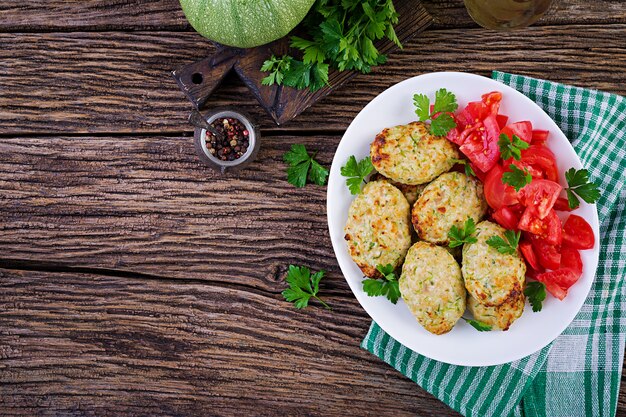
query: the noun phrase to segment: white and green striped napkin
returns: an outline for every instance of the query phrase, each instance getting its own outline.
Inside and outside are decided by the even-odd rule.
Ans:
[[[526,416],[531,417],[613,416],[616,412],[625,344],[626,322],[626,209],[626,99],[620,96],[507,73],[493,72],[493,78],[516,89],[531,98],[551,116],[570,140],[581,160],[603,194],[597,204],[600,222],[600,260],[592,289],[582,309],[568,328],[553,342],[542,350],[520,360],[498,366],[484,367],[462,367],[431,360],[408,349],[387,335],[377,324],[373,323],[361,346],[382,359],[454,409],[467,416],[486,417]]]

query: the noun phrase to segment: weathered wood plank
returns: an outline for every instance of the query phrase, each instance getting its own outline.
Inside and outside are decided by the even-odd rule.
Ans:
[[[189,131],[185,116],[191,107],[167,71],[206,55],[210,44],[194,33],[127,33],[0,34],[0,72],[0,133],[7,135],[43,132],[71,133],[104,132],[174,132]],[[498,34],[480,29],[439,30],[424,32],[399,52],[392,55],[389,62],[372,73],[356,77],[347,88],[342,88],[299,116],[297,122],[287,123],[283,129],[297,131],[304,129],[342,131],[362,107],[385,88],[410,76],[432,71],[459,70],[489,75],[493,68],[626,94],[626,25],[585,26],[536,27],[522,33]],[[261,121],[264,128],[276,127],[237,77],[227,77],[226,85],[219,87],[211,101],[210,106],[238,104]]]
[[[177,0],[89,0],[77,1],[49,0],[35,0],[30,2],[22,2],[6,1],[0,2],[0,31],[5,32],[28,31],[32,32],[82,30],[99,31],[122,30],[166,30],[191,31],[192,29],[186,20]],[[587,24],[626,23],[626,8],[621,0],[555,0],[552,9],[535,25],[557,25],[583,23]],[[476,26],[467,13],[462,0],[421,0],[435,19],[435,27],[467,27]]]
[[[92,415],[186,415],[239,415],[344,416],[349,409],[351,415],[422,415],[457,416],[455,412],[359,346],[371,322],[354,298],[328,298],[334,309],[330,312],[319,308],[297,311],[277,294],[266,294],[199,284],[60,273],[20,272],[0,269],[0,378],[3,416]]]
[[[309,265],[315,269],[338,271],[328,235],[325,210],[327,188],[311,185],[299,190],[287,183],[282,156],[293,142],[306,144],[308,149],[319,151],[317,159],[326,166],[330,165],[339,136],[293,137],[264,137],[257,161],[243,171],[220,176],[199,162],[190,137],[114,137],[81,137],[3,138],[0,145],[0,259],[19,259],[81,267],[96,267],[175,277],[235,283],[277,292],[282,286],[282,274],[289,263]],[[341,281],[337,282],[343,291],[349,287]]]

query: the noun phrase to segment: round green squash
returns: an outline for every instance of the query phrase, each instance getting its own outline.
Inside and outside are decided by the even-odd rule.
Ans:
[[[179,0],[186,17],[194,29],[208,39],[233,47],[248,48],[265,44],[285,36],[298,24],[303,20],[315,0]]]

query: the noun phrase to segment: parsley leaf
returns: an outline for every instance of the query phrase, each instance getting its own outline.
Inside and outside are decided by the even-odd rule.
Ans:
[[[463,317],[461,318],[464,320],[473,327],[480,332],[491,331],[492,327],[489,325],[485,323],[478,320],[472,319],[467,319]]]
[[[502,176],[502,183],[510,185],[517,191],[518,191],[526,185],[531,183],[532,179],[531,175],[526,168],[523,170],[511,163],[509,167],[512,172],[505,172]]]
[[[289,55],[284,56],[285,61],[289,60],[289,65],[278,68],[276,62],[271,59],[263,63],[261,70],[271,73],[263,79],[265,85],[282,84],[299,89],[317,90],[328,84],[328,71],[331,67],[340,70],[355,70],[364,73],[370,72],[372,67],[386,62],[386,57],[382,55],[375,45],[376,41],[386,37],[400,47],[402,47],[393,27],[398,21],[398,15],[391,0],[335,1],[320,0],[315,2],[301,26],[306,31],[302,37],[292,35],[290,46],[303,56],[301,61]]]
[[[546,298],[546,287],[542,282],[534,281],[526,283],[524,290],[524,294],[527,296],[532,307],[533,312],[537,312],[542,310],[542,303]]]
[[[307,178],[316,185],[325,185],[330,171],[322,166],[309,155],[304,145],[300,144],[293,144],[290,151],[286,152],[283,156],[283,161],[289,164],[287,171],[287,179],[289,183],[299,188],[305,186]]]
[[[448,232],[448,236],[450,240],[449,247],[452,248],[460,246],[466,243],[473,243],[477,242],[477,238],[473,236],[476,231],[476,227],[475,222],[472,217],[468,217],[464,224],[462,229],[455,225],[451,227],[450,231]]]
[[[521,151],[529,148],[529,144],[518,137],[517,135],[513,134],[512,139],[504,133],[499,136],[498,144],[500,151],[502,159],[505,160],[512,158],[516,160],[521,160]]]
[[[453,112],[457,110],[458,106],[455,95],[444,88],[442,88],[435,92],[435,101],[433,109],[433,113],[446,112]]]
[[[582,198],[584,201],[591,204],[597,201],[600,197],[600,192],[597,186],[594,182],[589,181],[589,175],[587,169],[576,170],[575,168],[571,168],[564,174],[569,187],[566,190],[569,207],[573,209],[577,208],[580,204],[580,201],[578,197]]]
[[[278,58],[276,56],[272,55],[271,59],[264,61],[260,71],[271,73],[269,75],[262,79],[261,83],[264,85],[282,84],[284,75],[289,69],[292,59],[291,57],[285,56]]]
[[[301,309],[307,307],[310,299],[315,298],[327,309],[332,310],[326,303],[317,296],[319,289],[319,282],[325,276],[325,271],[321,270],[313,275],[309,268],[290,265],[285,279],[289,285],[289,288],[285,289],[282,294],[286,301],[294,303],[294,308]]]
[[[430,131],[433,135],[440,136],[445,136],[452,129],[456,127],[456,123],[453,117],[449,114],[455,111],[458,107],[455,95],[444,88],[435,91],[435,100],[432,113],[430,109],[430,100],[425,94],[414,94],[413,99],[415,107],[415,112],[418,117],[419,121],[431,120]]]
[[[341,167],[340,171],[342,176],[347,177],[346,182],[351,194],[355,195],[361,193],[361,185],[365,180],[365,179],[374,169],[369,156],[357,162],[356,157],[353,155],[348,158],[348,160],[345,165]]]
[[[506,240],[499,236],[492,236],[487,239],[486,243],[490,246],[496,249],[499,253],[512,255],[517,253],[517,249],[521,233],[520,231],[516,232],[512,230],[506,230],[504,233]]]
[[[367,278],[362,281],[364,292],[369,296],[385,296],[394,304],[396,304],[401,295],[399,287],[399,283],[391,263],[386,265],[377,265],[376,269],[383,275],[384,279],[375,279]]]
[[[474,171],[468,161],[464,159],[458,159],[452,158],[452,162],[456,164],[456,163],[464,165],[464,170],[466,175],[468,176],[472,176],[476,177],[476,175]]]

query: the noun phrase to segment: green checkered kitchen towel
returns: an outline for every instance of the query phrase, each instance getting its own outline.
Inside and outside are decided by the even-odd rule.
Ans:
[[[534,417],[611,416],[616,413],[625,343],[626,323],[626,286],[623,281],[626,274],[626,190],[624,183],[626,168],[626,101],[624,97],[501,72],[493,72],[493,78],[516,89],[531,98],[552,117],[571,141],[577,153],[603,193],[597,204],[600,222],[601,250],[596,278],[586,302],[572,323],[554,342],[535,354],[504,365],[485,367],[466,367],[450,365],[429,359],[410,350],[386,334],[377,324],[373,323],[361,346],[382,359],[454,409],[467,416],[517,416]]]

